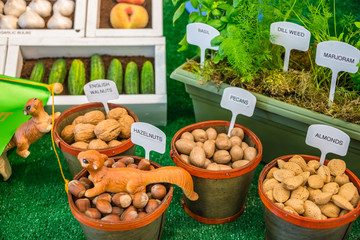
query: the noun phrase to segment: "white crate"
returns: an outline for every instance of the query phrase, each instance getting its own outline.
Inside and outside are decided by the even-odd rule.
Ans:
[[[73,22],[73,29],[66,29],[62,30],[58,29],[6,29],[0,29],[0,37],[19,38],[40,37],[85,37],[85,26],[86,16],[87,0],[75,0],[75,10]],[[54,1],[56,0],[49,0]],[[31,0],[26,0],[29,1]]]
[[[102,0],[88,0],[88,6],[86,28],[86,37],[159,37],[163,35],[163,11],[162,0],[146,0],[148,1],[152,1],[152,10],[151,14],[152,28],[134,29],[104,29],[98,28],[100,23],[100,18],[99,20],[100,12],[100,5]],[[109,14],[110,17],[110,11]]]
[[[166,78],[165,47],[165,38],[121,38],[117,39],[101,38],[75,38],[65,42],[60,39],[31,39],[27,40],[21,39],[9,39],[7,56],[5,70],[5,75],[17,77],[20,77],[23,65],[23,59],[32,59],[52,57],[56,58],[67,57],[91,57],[92,54],[97,53],[101,55],[124,56],[137,56],[154,57],[155,81],[155,94],[151,94],[143,95],[144,94],[128,95],[122,94],[118,99],[110,102],[129,107],[138,116],[139,120],[156,125],[166,125],[167,113]],[[71,96],[55,96],[55,106],[57,111],[63,111],[71,106],[88,103],[86,96],[82,95],[73,95]],[[51,105],[50,99],[47,106]]]
[[[7,38],[0,38],[0,74],[3,74],[4,72],[6,59],[7,49],[7,40],[8,42]]]

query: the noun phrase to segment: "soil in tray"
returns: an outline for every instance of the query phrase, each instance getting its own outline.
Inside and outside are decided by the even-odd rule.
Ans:
[[[139,77],[143,65],[146,61],[150,61],[154,65],[154,57],[134,56],[124,56],[119,57],[106,55],[100,55],[104,63],[105,69],[105,75],[107,75],[107,70],[109,66],[112,59],[117,58],[122,64],[123,71],[123,75],[125,74],[125,70],[126,66],[130,61],[134,61],[137,64],[139,72]],[[45,68],[44,83],[48,83],[48,78],[53,64],[58,58],[41,58],[37,59],[23,59],[23,66],[21,74],[21,78],[26,79],[30,79],[31,72],[37,62],[42,62],[45,64]],[[74,59],[80,59],[84,63],[85,69],[86,79],[86,83],[88,83],[90,78],[90,69],[91,57],[87,58],[63,58],[66,62],[67,71],[69,72],[71,64]],[[61,95],[70,95],[68,89],[68,84],[67,82],[68,74],[64,83],[64,90]]]
[[[43,18],[45,22],[45,28],[43,29],[50,30],[56,30],[54,29],[48,29],[47,27],[47,23],[49,19],[50,19],[53,14],[53,12],[50,13],[52,14],[48,17]],[[66,16],[72,20],[73,26],[71,29],[75,28],[74,27],[74,18],[75,8],[73,14],[69,15],[71,16]],[[53,6],[56,1],[54,0],[53,0],[50,0],[50,2]],[[31,1],[30,0],[26,0],[26,4],[29,5]],[[6,1],[2,0],[1,0],[5,5]],[[20,28],[18,27],[18,29],[22,29]],[[76,9],[76,4],[75,7]],[[30,29],[25,29],[28,30]]]
[[[110,21],[110,13],[112,8],[117,4],[119,3],[114,0],[99,0],[101,1],[100,6],[100,21],[98,29],[99,28],[112,28]],[[144,4],[140,5],[143,6],[145,8],[149,16],[149,21],[146,27],[144,28],[152,28],[152,0],[145,0]]]

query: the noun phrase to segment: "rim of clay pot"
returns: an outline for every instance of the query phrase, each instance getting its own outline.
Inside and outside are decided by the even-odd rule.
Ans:
[[[263,149],[261,142],[257,136],[253,132],[247,128],[239,124],[235,124],[235,127],[242,128],[244,131],[245,135],[247,135],[254,144],[257,149],[257,155],[255,159],[251,161],[247,164],[239,168],[228,170],[208,170],[197,167],[183,161],[180,156],[175,146],[175,142],[179,139],[184,132],[189,132],[196,129],[204,128],[208,127],[225,126],[229,126],[231,122],[225,121],[204,121],[187,126],[179,130],[174,136],[171,142],[171,149],[170,154],[172,159],[176,165],[183,168],[188,171],[191,175],[203,178],[212,179],[227,179],[237,177],[245,174],[255,169],[262,159]]]
[[[146,216],[139,219],[117,222],[110,222],[102,221],[98,219],[93,219],[88,217],[83,213],[79,211],[74,202],[72,194],[68,191],[68,200],[71,212],[76,219],[83,224],[90,227],[101,230],[110,231],[120,231],[131,230],[139,228],[145,226],[149,224],[155,220],[163,214],[169,206],[173,196],[173,185],[169,183],[169,190],[162,201],[162,202],[156,210]],[[88,172],[86,169],[82,169],[74,178],[74,180],[77,180],[84,176],[88,176]],[[135,161],[139,161],[144,158],[133,156],[120,156],[113,159],[119,159],[125,157],[132,157]],[[150,160],[151,165],[155,166],[156,168],[160,168],[160,165]]]
[[[298,154],[292,155],[287,155],[279,157],[267,164],[264,168],[260,174],[258,182],[258,189],[260,197],[265,207],[269,209],[272,213],[286,221],[299,226],[308,228],[317,229],[326,229],[338,227],[349,223],[355,220],[359,216],[360,208],[360,201],[355,209],[340,217],[331,219],[322,220],[318,220],[296,215],[282,209],[274,204],[266,195],[263,190],[263,182],[271,168],[276,167],[277,165],[277,160],[279,159],[287,161],[292,157],[296,155],[301,156],[306,161],[315,160],[319,161],[321,159],[315,156]],[[360,181],[350,170],[346,169],[345,173],[360,192]],[[329,161],[330,160],[325,160],[325,166]]]
[[[85,109],[92,108],[103,107],[102,103],[88,103],[72,107],[63,112],[60,116],[55,122],[53,134],[54,136],[55,142],[60,149],[72,155],[77,156],[78,154],[86,149],[75,148],[64,141],[60,136],[60,134],[57,129],[59,125],[65,118],[74,113]],[[117,155],[129,149],[134,145],[129,138],[123,143],[118,146],[110,148],[104,149],[98,149],[97,151],[108,156],[112,156]],[[121,105],[108,103],[109,109],[120,107],[126,109],[129,115],[133,118],[135,122],[139,121],[137,117],[134,112],[133,112],[128,108]]]

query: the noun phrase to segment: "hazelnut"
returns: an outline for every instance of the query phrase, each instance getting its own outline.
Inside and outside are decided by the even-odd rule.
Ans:
[[[74,130],[75,126],[73,125],[69,125],[67,126],[62,130],[60,135],[61,137],[66,143],[71,144],[74,142]]]
[[[192,131],[192,135],[193,135],[196,142],[202,142],[202,143],[206,141],[208,139],[207,134],[205,131],[206,130],[200,129],[196,129]]]
[[[151,165],[149,160],[145,159],[142,159],[139,163],[138,165],[138,169],[143,170],[150,170],[150,165]]]
[[[250,161],[246,160],[240,160],[236,161],[232,163],[232,167],[233,169],[237,168],[242,167],[248,164]]]
[[[137,165],[135,164],[129,164],[128,163],[127,168],[130,168],[137,169]]]
[[[121,220],[126,221],[128,221],[136,219],[138,216],[138,214],[136,208],[133,206],[128,207],[124,212],[123,212],[121,216]]]
[[[165,197],[166,193],[166,187],[164,185],[160,184],[156,184],[152,186],[150,192],[151,190],[151,196],[156,199],[162,200]]]
[[[149,199],[147,194],[144,192],[139,192],[134,195],[133,204],[133,206],[137,208],[144,208],[148,202]]]
[[[120,161],[124,163],[126,165],[135,163],[134,162],[134,158],[130,157],[123,157],[118,160],[119,161]]]
[[[77,124],[74,129],[75,139],[76,142],[82,141],[83,142],[89,142],[96,137],[94,132],[95,126],[91,124],[87,124],[81,123],[79,124]]]
[[[83,121],[84,123],[93,124],[91,125],[96,125],[103,120],[105,120],[105,116],[104,113],[98,110],[94,110],[94,111],[87,112],[84,116]]]
[[[96,205],[98,200],[105,200],[109,202],[110,204],[112,199],[112,198],[110,194],[108,193],[105,193],[101,194],[95,197],[92,201],[93,204]]]
[[[123,143],[119,141],[114,139],[115,140],[111,140],[108,144],[108,147],[113,148],[111,147],[116,147],[122,144]]]
[[[79,141],[80,142],[76,142],[70,145],[73,147],[76,148],[84,149],[88,149],[88,146],[89,144],[85,142]]]
[[[119,215],[114,214],[110,214],[102,218],[101,219],[101,220],[111,222],[117,222],[121,221]]]
[[[142,218],[148,215],[147,214],[146,212],[139,212],[138,215],[137,219],[138,218]]]
[[[79,198],[83,197],[85,194],[86,189],[84,185],[83,186],[79,180],[71,180],[68,185],[68,189],[72,195],[73,195]]]
[[[106,214],[110,214],[112,211],[112,207],[109,201],[103,199],[99,199],[96,203],[96,207],[101,213]]]
[[[109,168],[113,167],[112,166],[115,162],[116,161],[112,158],[109,158],[104,162],[103,166],[105,166]]]
[[[121,162],[122,161],[119,161],[115,162],[112,166],[112,168],[121,168],[126,167],[125,163]]]
[[[126,208],[130,206],[132,202],[132,198],[131,197],[128,193],[122,192],[123,193],[118,193],[113,196],[112,198],[112,202],[116,205],[122,208]]]
[[[120,126],[120,133],[119,137],[122,138],[130,138],[131,134],[131,124],[134,123],[134,119],[129,115],[125,115],[121,117],[118,122],[119,122]]]
[[[119,107],[112,109],[108,112],[107,117],[107,119],[112,119],[119,120],[122,116],[127,115],[128,115],[127,110],[124,108]]]
[[[105,142],[100,139],[94,139],[92,140],[91,140],[88,146],[88,149],[98,150],[99,149],[104,149],[108,148],[108,145],[105,143],[107,142]]]
[[[247,143],[246,142],[242,142],[241,144],[241,148],[244,150],[249,147]]]
[[[148,203],[145,208],[146,213],[150,213],[154,211],[156,209],[157,209],[160,204],[159,204],[158,200],[154,199],[150,199],[148,202]]]
[[[97,124],[94,130],[95,135],[100,139],[107,142],[115,139],[119,136],[120,131],[121,131],[119,122],[117,120],[113,119],[108,119],[102,121]]]
[[[100,219],[101,217],[101,213],[95,208],[89,208],[85,211],[85,215],[91,218],[96,219]]]
[[[112,211],[111,214],[115,214],[119,216],[121,216],[121,215],[124,211],[124,209],[119,207],[112,207]]]
[[[85,186],[86,189],[89,189],[93,187],[93,185],[92,181],[91,181],[86,177],[81,177],[79,180],[81,184]]]
[[[75,202],[76,207],[80,210],[78,211],[85,213],[85,211],[91,207],[90,200],[86,198],[79,198],[81,199],[77,199]]]

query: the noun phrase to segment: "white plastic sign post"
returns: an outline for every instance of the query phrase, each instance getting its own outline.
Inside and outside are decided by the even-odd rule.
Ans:
[[[233,128],[234,127],[237,115],[240,114],[250,117],[252,116],[255,108],[256,102],[256,98],[253,94],[246,90],[240,88],[234,87],[229,87],[224,90],[222,97],[221,104],[220,102],[221,107],[230,110],[232,113],[232,117],[231,122],[229,128],[228,135],[230,138],[230,133]]]
[[[110,100],[118,99],[119,98],[119,94],[116,85],[113,81],[107,80],[95,80],[88,83],[84,86],[84,91],[86,95],[89,102],[99,102],[103,103],[106,113],[110,112],[107,103]]]
[[[337,41],[325,41],[327,42],[322,42],[317,45],[316,57],[315,62],[320,66],[326,67],[332,69],[332,77],[329,97],[330,103],[333,102],[337,79],[338,73],[342,71],[353,73],[356,73],[358,70],[357,64],[359,63],[360,55],[360,51],[356,48],[349,44],[343,42]]]
[[[320,163],[323,166],[327,153],[333,153],[344,157],[347,153],[350,141],[350,137],[342,131],[336,128],[330,126],[318,124],[310,125],[307,132],[306,140],[306,144],[313,147],[320,149],[321,152]]]
[[[203,66],[205,59],[205,50],[207,49],[218,50],[218,46],[216,47],[212,47],[211,45],[211,41],[212,39],[220,34],[218,30],[209,25],[201,23],[192,23],[187,25],[187,30],[186,34],[188,43],[200,47],[201,56],[200,57],[200,62],[201,66]]]
[[[311,34],[308,30],[301,26],[290,22],[276,22],[271,24],[270,31],[271,35],[270,40],[273,44],[282,45],[285,49],[285,54],[283,70],[286,71],[288,70],[290,55],[291,50],[294,49],[302,51],[307,51],[309,48]]]
[[[150,151],[155,151],[162,154],[165,153],[166,141],[166,134],[156,127],[150,124],[141,122],[136,122],[131,125],[131,141],[135,144],[141,146],[145,149],[145,158],[149,160],[150,156]]]

